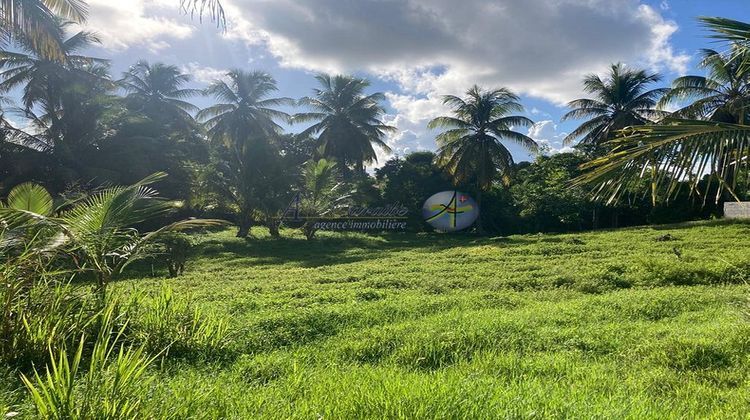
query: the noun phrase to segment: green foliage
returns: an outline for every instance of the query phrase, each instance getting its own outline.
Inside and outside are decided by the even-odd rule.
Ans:
[[[303,169],[303,188],[299,194],[299,205],[300,215],[306,218],[302,226],[302,230],[308,240],[313,239],[317,230],[315,224],[320,218],[329,215],[345,201],[350,197],[343,192],[344,185],[338,181],[338,165],[333,161],[322,159],[316,161],[312,160],[306,163]]]
[[[109,305],[101,314],[99,332],[88,359],[88,368],[83,372],[85,337],[82,337],[74,353],[70,353],[64,348],[50,354],[50,362],[43,374],[35,369],[33,379],[23,375],[21,377],[30,394],[36,413],[40,418],[51,419],[87,419],[91,418],[110,419],[133,418],[142,414],[143,391],[148,388],[150,379],[146,375],[146,369],[155,359],[146,355],[143,348],[130,347],[121,342],[125,328],[116,329],[116,323],[114,307]]]
[[[228,204],[236,216],[238,227],[237,237],[246,237],[254,221],[254,213],[260,213],[272,235],[278,235],[278,224],[274,219],[279,211],[288,203],[292,172],[287,170],[279,150],[278,138],[282,130],[277,121],[288,121],[290,116],[276,108],[294,102],[288,98],[268,98],[270,94],[278,90],[275,79],[266,73],[233,70],[226,74],[229,81],[217,80],[205,92],[221,102],[202,110],[197,115],[198,120],[202,121],[211,140],[218,149],[217,154],[218,160],[210,174],[212,178],[207,186],[221,200]]]
[[[406,155],[402,158],[394,158],[389,160],[380,168],[376,169],[376,178],[382,186],[383,196],[383,201],[390,204],[399,203],[412,210],[409,214],[409,225],[420,231],[427,227],[422,218],[420,210],[427,198],[438,192],[451,189],[453,187],[450,181],[443,171],[433,164],[435,157],[433,152],[417,152]]]
[[[390,153],[390,148],[384,140],[387,134],[395,132],[395,127],[386,125],[381,119],[386,110],[379,104],[386,98],[382,93],[364,94],[365,89],[370,85],[368,80],[351,76],[319,74],[315,77],[321,87],[314,89],[313,97],[304,97],[299,100],[300,105],[310,108],[312,112],[295,113],[292,122],[303,122],[316,121],[313,125],[303,131],[302,136],[318,135],[319,150],[324,157],[334,159],[340,164],[343,175],[348,179],[350,174],[348,169],[352,166],[356,173],[364,173],[364,165],[378,161],[375,147]]]
[[[514,203],[519,210],[519,216],[536,231],[551,231],[580,230],[590,220],[593,207],[584,188],[571,188],[569,184],[571,180],[580,173],[578,167],[585,161],[582,157],[572,154],[559,154],[548,157],[540,156],[535,162],[520,170],[516,177],[517,182],[511,187]]]
[[[428,128],[446,128],[436,139],[439,147],[436,158],[437,164],[451,176],[455,184],[472,183],[476,185],[478,194],[489,189],[494,181],[501,178],[507,182],[514,161],[508,149],[501,142],[511,141],[530,151],[536,151],[538,145],[528,136],[514,131],[515,127],[533,125],[532,121],[522,116],[508,115],[513,112],[522,112],[523,108],[517,95],[505,88],[485,91],[475,85],[467,91],[465,99],[450,95],[444,96],[443,103],[451,108],[454,115],[435,118],[428,124]]]
[[[575,140],[581,139],[577,146],[590,156],[596,157],[607,151],[606,142],[616,135],[617,131],[627,127],[643,125],[654,122],[666,114],[655,109],[658,99],[669,90],[662,88],[648,90],[647,86],[661,80],[659,73],[648,73],[644,70],[627,68],[622,63],[612,64],[607,78],[603,79],[595,74],[586,75],[583,80],[584,91],[595,98],[575,99],[567,105],[573,109],[563,116],[563,120],[589,118],[565,138],[565,143],[569,144]]]
[[[180,275],[184,272],[185,264],[192,253],[194,242],[190,236],[186,234],[178,232],[171,232],[161,235],[156,241],[156,252],[158,260],[162,260],[166,263],[170,277],[175,277]]]
[[[201,358],[221,358],[228,345],[228,325],[226,320],[210,312],[206,312],[186,299],[178,298],[169,286],[163,286],[159,294],[152,298],[146,298],[136,295],[129,305],[130,309],[129,314],[134,320],[131,326],[131,338],[137,342],[142,343],[148,351],[152,354],[164,351],[164,357]]]

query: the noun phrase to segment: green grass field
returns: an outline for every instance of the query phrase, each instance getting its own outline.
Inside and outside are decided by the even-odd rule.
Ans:
[[[230,338],[224,351],[166,358],[151,369],[156,381],[146,390],[148,410],[157,418],[538,418],[561,417],[594,418],[747,418],[750,414],[750,300],[750,224],[707,222],[697,224],[562,235],[531,235],[486,239],[436,234],[380,236],[324,234],[312,243],[289,231],[282,240],[259,236],[247,241],[234,238],[230,231],[202,236],[198,256],[189,262],[185,276],[173,279],[131,276],[115,284],[119,293],[157,293],[166,282],[177,295],[230,320]]]

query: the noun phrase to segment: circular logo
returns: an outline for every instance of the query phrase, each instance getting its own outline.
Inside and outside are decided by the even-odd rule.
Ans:
[[[459,231],[470,226],[475,222],[479,215],[479,209],[477,203],[468,194],[458,191],[453,190],[440,192],[433,195],[426,200],[422,209],[423,219],[437,230],[447,232]]]

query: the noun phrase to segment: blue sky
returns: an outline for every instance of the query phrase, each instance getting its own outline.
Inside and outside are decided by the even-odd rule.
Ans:
[[[579,79],[586,73],[602,73],[610,63],[618,61],[662,72],[666,82],[683,73],[697,74],[697,50],[707,47],[720,48],[705,37],[706,33],[695,20],[697,16],[721,16],[750,22],[750,11],[745,0],[522,0],[338,0],[223,0],[229,21],[225,31],[178,13],[179,0],[89,0],[91,10],[87,28],[99,33],[104,43],[87,53],[110,59],[115,77],[138,59],[178,65],[197,76],[194,85],[201,88],[230,68],[266,70],[277,79],[281,96],[300,97],[308,94],[315,83],[313,76],[319,71],[350,73],[370,78],[373,91],[386,92],[387,121],[399,129],[388,141],[397,154],[434,147],[434,133],[424,128],[428,120],[445,112],[440,103],[441,94],[459,94],[475,83],[485,87],[506,86],[519,93],[530,117],[539,123],[527,132],[554,150],[565,150],[560,140],[576,123],[559,121],[568,100],[581,96]],[[511,146],[517,160],[529,159],[529,155]],[[210,98],[194,98],[201,107],[210,103]]]

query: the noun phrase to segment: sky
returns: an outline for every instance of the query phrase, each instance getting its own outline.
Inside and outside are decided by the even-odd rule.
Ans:
[[[699,48],[722,48],[706,37],[707,33],[695,19],[699,16],[718,16],[750,22],[749,0],[221,0],[228,18],[225,30],[179,12],[179,0],[88,0],[90,9],[86,29],[98,33],[103,43],[86,53],[111,60],[113,77],[117,77],[138,59],[177,65],[194,76],[193,87],[204,87],[229,69],[264,70],[277,78],[280,96],[298,98],[311,94],[317,72],[352,74],[371,80],[370,92],[385,92],[386,122],[398,130],[386,140],[394,153],[379,155],[380,165],[393,154],[401,155],[420,150],[435,150],[435,132],[425,128],[429,119],[449,113],[441,102],[441,94],[461,94],[474,84],[487,88],[506,87],[520,95],[528,117],[537,122],[530,128],[517,128],[554,152],[567,150],[561,139],[577,125],[575,121],[560,122],[567,101],[585,96],[581,90],[581,78],[588,73],[603,74],[613,62],[646,68],[664,75],[663,86],[682,74],[705,74],[697,65]],[[514,145],[509,146],[517,162],[534,158]],[[211,98],[192,99],[199,106],[209,106]],[[292,126],[289,131],[301,131],[305,126]]]

